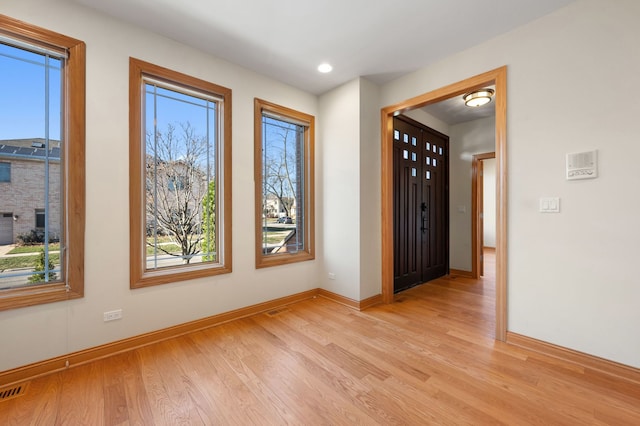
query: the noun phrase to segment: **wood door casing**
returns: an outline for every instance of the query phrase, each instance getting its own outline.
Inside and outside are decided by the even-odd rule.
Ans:
[[[484,162],[480,161],[478,165],[478,193],[477,197],[478,201],[478,214],[477,218],[478,222],[478,238],[480,242],[479,249],[479,275],[484,277],[484,206]]]
[[[449,246],[448,217],[448,137],[406,117],[396,117],[394,121],[394,278],[394,293],[444,275],[448,272]]]
[[[504,342],[507,337],[507,266],[508,262],[507,249],[507,138],[507,65],[482,73],[383,107],[380,112],[381,156],[380,172],[381,176],[381,263],[382,297],[383,303],[392,304],[395,299],[393,286],[394,282],[393,205],[393,118],[406,111],[413,110],[492,85],[496,87],[494,98],[495,106],[496,204],[496,224],[495,277],[496,281],[495,302],[495,339]]]

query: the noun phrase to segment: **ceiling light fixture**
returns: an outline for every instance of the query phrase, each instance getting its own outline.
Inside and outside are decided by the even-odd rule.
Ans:
[[[319,72],[323,73],[327,73],[331,72],[333,68],[330,64],[326,63],[322,63],[317,68]]]
[[[494,94],[494,90],[490,89],[480,89],[464,95],[463,98],[466,106],[473,107],[478,107],[486,104],[490,102]]]

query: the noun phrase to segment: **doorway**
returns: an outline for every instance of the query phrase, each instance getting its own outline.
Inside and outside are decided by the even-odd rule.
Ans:
[[[405,290],[416,285],[424,283],[447,274],[449,269],[449,196],[448,192],[449,180],[449,137],[405,116],[399,116],[393,118],[394,232],[394,293]]]
[[[13,244],[13,213],[0,213],[0,245]]]
[[[506,300],[507,278],[506,274],[507,268],[506,208],[507,204],[506,181],[506,66],[499,68],[403,101],[399,103],[382,108],[381,113],[381,137],[382,141],[381,164],[381,180],[382,282],[382,298],[384,303],[394,303],[394,259],[393,216],[393,118],[407,111],[454,97],[491,85],[496,87],[495,99],[496,193],[496,308],[496,340],[506,341],[507,304]]]
[[[495,187],[495,172],[490,180],[493,182],[485,182],[485,173],[484,169],[485,161],[495,159],[495,151],[489,153],[477,154],[473,156],[472,163],[472,248],[472,278],[477,279],[484,275],[484,258],[486,218],[485,211],[485,197],[486,193],[485,188],[487,183],[493,183]],[[495,248],[495,234],[491,245]],[[494,208],[492,220],[495,222],[495,208]],[[495,202],[495,192],[494,194],[494,204]]]

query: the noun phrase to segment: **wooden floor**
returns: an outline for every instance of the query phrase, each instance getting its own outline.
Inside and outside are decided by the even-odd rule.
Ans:
[[[0,403],[0,424],[5,425],[353,425],[425,425],[501,424],[512,425],[640,425],[640,385],[612,379],[582,367],[494,341],[494,287],[491,275],[481,282],[459,277],[443,278],[401,293],[396,304],[374,307],[360,313],[321,297],[174,339],[31,381],[25,394]]]

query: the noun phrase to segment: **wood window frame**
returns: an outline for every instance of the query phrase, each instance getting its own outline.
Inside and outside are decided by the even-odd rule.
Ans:
[[[65,61],[64,72],[64,108],[62,112],[65,145],[64,162],[62,170],[63,189],[62,198],[63,233],[65,240],[63,263],[64,281],[50,284],[33,285],[21,288],[0,290],[0,310],[5,310],[84,297],[84,243],[85,221],[85,137],[86,49],[85,42],[29,24],[4,15],[0,15],[0,34],[28,43],[49,48],[66,50],[68,57]]]
[[[254,98],[254,171],[255,193],[255,260],[256,268],[262,268],[306,261],[315,259],[314,180],[315,117],[302,112],[260,99]],[[304,131],[304,167],[305,173],[304,196],[304,237],[305,244],[304,249],[294,253],[287,253],[264,255],[263,251],[262,218],[263,212],[262,187],[263,183],[262,162],[262,121],[263,111],[282,117],[285,122],[287,118],[307,124]]]
[[[130,179],[130,288],[139,288],[223,274],[232,272],[232,195],[231,174],[232,169],[231,140],[231,89],[175,71],[134,58],[130,58],[129,75]],[[145,270],[146,254],[146,244],[143,232],[145,228],[145,160],[142,147],[143,120],[142,101],[145,77],[164,82],[175,87],[181,87],[186,90],[210,94],[223,99],[223,108],[220,123],[222,129],[218,153],[222,155],[222,169],[218,175],[222,180],[222,195],[217,199],[223,203],[220,211],[222,215],[221,226],[217,231],[221,255],[216,263],[204,262],[181,266],[174,268],[169,267],[151,271]],[[221,188],[216,183],[217,191]]]

